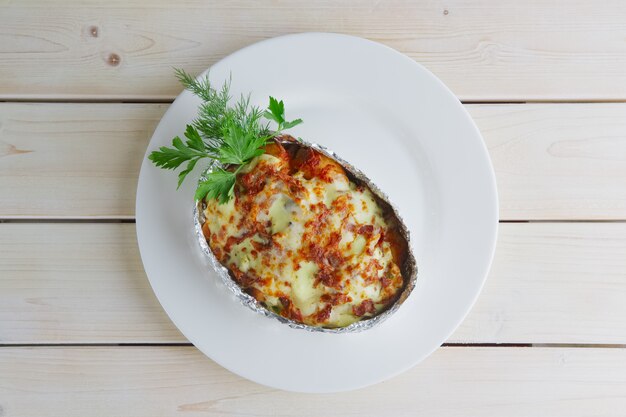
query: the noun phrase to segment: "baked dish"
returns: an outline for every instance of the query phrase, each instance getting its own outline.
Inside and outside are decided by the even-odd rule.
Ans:
[[[179,186],[200,160],[206,158],[213,161],[200,180],[196,192],[196,225],[201,235],[201,246],[226,284],[251,308],[296,327],[312,329],[362,329],[383,319],[402,303],[414,286],[416,273],[415,261],[409,247],[408,232],[387,199],[362,173],[320,146],[306,143],[283,132],[302,123],[301,119],[286,121],[283,102],[270,97],[269,107],[264,111],[250,104],[250,98],[243,96],[232,106],[228,82],[219,90],[214,89],[207,78],[195,79],[180,70],[177,74],[184,86],[202,99],[197,119],[187,126],[184,140],[175,136],[170,147],[161,147],[148,156],[159,168],[176,169],[186,163],[185,169],[179,172]]]
[[[351,180],[341,165],[314,149],[302,146],[291,137],[281,137],[264,147],[264,154],[257,157],[238,174],[233,198],[224,204],[209,198],[202,206],[205,221],[202,230],[212,251],[220,263],[227,267],[238,285],[273,312],[296,322],[318,327],[345,327],[359,320],[373,316],[388,308],[398,297],[404,286],[402,268],[406,259],[407,244],[399,232],[393,211],[364,185]]]

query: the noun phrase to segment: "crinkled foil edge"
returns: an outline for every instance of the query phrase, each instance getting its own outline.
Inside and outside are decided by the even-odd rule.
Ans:
[[[336,161],[346,169],[352,176],[366,185],[379,198],[390,206],[399,224],[399,228],[408,245],[407,259],[403,269],[403,274],[405,281],[405,287],[398,298],[391,307],[379,314],[370,318],[358,321],[342,328],[327,328],[311,326],[297,322],[279,315],[271,311],[249,294],[243,291],[241,287],[233,280],[228,269],[218,261],[210,248],[202,230],[202,226],[205,220],[202,201],[196,201],[193,212],[195,230],[201,250],[214,270],[228,289],[233,292],[242,304],[259,314],[274,319],[295,329],[301,329],[312,332],[337,333],[350,333],[359,332],[369,329],[382,322],[395,313],[406,300],[415,287],[417,280],[417,266],[410,238],[410,233],[396,207],[389,199],[365,174],[335,153],[324,146],[299,139],[298,144],[305,147],[309,147],[327,156]],[[213,161],[201,176],[199,181],[206,180],[206,175],[222,165]]]

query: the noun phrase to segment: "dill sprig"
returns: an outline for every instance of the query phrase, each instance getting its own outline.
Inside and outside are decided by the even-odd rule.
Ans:
[[[264,153],[263,147],[274,137],[283,131],[302,123],[301,119],[286,121],[283,101],[270,96],[268,108],[264,111],[250,104],[250,95],[242,96],[230,107],[231,96],[229,95],[231,80],[225,81],[219,90],[214,89],[209,80],[208,76],[196,79],[182,69],[175,69],[176,76],[184,87],[202,100],[197,117],[191,124],[187,125],[184,135],[187,139],[184,143],[178,136],[173,139],[171,147],[161,147],[147,157],[159,168],[175,170],[186,162],[186,167],[178,174],[178,188],[193,169],[200,159],[207,158],[217,161],[222,166],[212,170],[199,184],[195,194],[196,201],[206,198],[215,199],[224,204],[233,196],[236,177],[240,170],[254,158]],[[272,132],[269,128],[269,121],[275,122],[278,126]]]

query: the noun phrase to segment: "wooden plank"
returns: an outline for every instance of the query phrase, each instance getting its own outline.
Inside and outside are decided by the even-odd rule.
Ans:
[[[626,344],[626,223],[510,223],[500,225],[497,247],[490,274],[476,305],[450,341],[456,342],[529,343],[570,343],[574,344],[595,343]]]
[[[17,224],[0,224],[0,343],[101,343],[186,341],[170,321],[153,294],[143,268],[137,248],[134,224],[39,224],[35,223]]]
[[[537,0],[521,3],[515,0],[491,1],[454,0],[423,2],[413,0],[377,1],[293,1],[213,0],[153,1],[148,9],[142,0],[100,2],[31,0],[4,4],[0,18],[0,98],[91,98],[160,99],[174,97],[180,89],[172,76],[172,66],[179,66],[193,72],[204,70],[222,57],[254,42],[284,34],[311,31],[339,32],[365,37],[389,45],[421,63],[442,79],[462,100],[626,100],[626,25],[626,4],[620,0],[606,0],[601,5],[583,0],[563,2]]]
[[[167,106],[163,104],[49,104],[0,103],[0,189],[4,190],[0,205],[0,218],[133,218],[138,170],[150,136]],[[467,105],[483,134],[495,168],[500,198],[500,219],[508,220],[626,219],[626,104],[557,104]]]
[[[496,175],[500,205],[500,218],[508,220],[520,220],[557,219],[564,220],[587,219],[626,219],[626,104],[544,104],[540,105],[471,105],[467,107],[482,133],[488,147]]]
[[[426,415],[434,417],[457,416],[568,416],[618,416],[626,406],[626,349],[536,348],[442,348],[417,367],[386,382],[356,391],[334,394],[299,394],[272,389],[252,383],[232,374],[205,357],[193,347],[148,347],[84,348],[0,348],[0,407],[5,417],[44,415],[50,417],[125,415],[129,416],[276,416],[403,416]]]
[[[139,258],[133,224],[62,224],[0,223],[0,344],[59,343],[154,343],[186,341],[167,318],[151,291]],[[514,223],[501,225],[498,245],[491,274],[477,303],[468,317],[449,341],[455,343],[519,343],[626,344],[626,241],[626,223]]]
[[[167,106],[160,104],[143,105],[137,104],[14,104],[0,103],[0,188],[3,194],[0,204],[0,217],[9,218],[132,218],[134,213],[135,195],[139,170],[148,141]]]

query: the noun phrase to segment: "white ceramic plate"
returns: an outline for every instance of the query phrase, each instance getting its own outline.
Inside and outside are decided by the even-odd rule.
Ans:
[[[232,372],[259,383],[286,390],[309,392],[332,392],[358,388],[382,381],[414,366],[441,345],[463,320],[481,290],[493,256],[497,230],[497,197],[493,171],[482,137],[460,102],[435,76],[409,58],[385,46],[359,38],[334,34],[310,33],[276,38],[249,46],[221,60],[211,68],[210,79],[218,86],[232,73],[232,95],[252,92],[252,103],[266,108],[269,94],[285,101],[287,118],[301,117],[305,122],[290,133],[329,147],[361,170],[394,200],[410,231],[419,270],[417,288],[396,314],[375,328],[357,334],[324,334],[292,329],[276,321],[258,315],[240,304],[208,267],[197,242],[192,220],[193,196],[200,168],[190,175],[180,190],[176,191],[176,174],[156,168],[144,158],[139,180],[136,208],[138,242],[146,273],[162,306],[184,335],[206,355]],[[148,146],[148,152],[171,143],[172,137],[183,134],[186,124],[195,117],[199,99],[184,91],[165,113]]]

